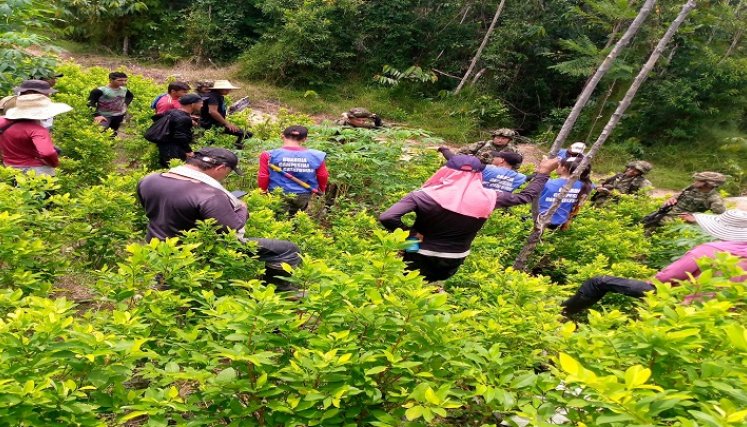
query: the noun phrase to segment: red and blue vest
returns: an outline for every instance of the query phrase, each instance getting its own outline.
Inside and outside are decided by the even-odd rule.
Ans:
[[[291,150],[283,148],[279,148],[269,151],[269,162],[281,168],[283,172],[288,173],[302,181],[308,183],[312,189],[318,189],[319,185],[316,174],[317,170],[323,163],[327,153],[317,150],[310,149],[298,150]],[[270,169],[270,176],[268,190],[272,191],[276,188],[282,188],[284,193],[292,193],[296,194],[309,193],[312,191],[305,188],[283,175],[283,173]]]

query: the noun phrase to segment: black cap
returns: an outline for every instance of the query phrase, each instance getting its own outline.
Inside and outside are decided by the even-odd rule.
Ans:
[[[301,140],[305,139],[308,135],[308,129],[303,126],[299,126],[290,126],[283,130],[282,134],[287,138],[291,138],[295,140]]]
[[[203,101],[203,99],[200,95],[192,93],[183,96],[179,98],[178,102],[182,105],[188,105],[197,103]]]
[[[207,163],[217,165],[223,164],[229,167],[238,175],[243,175],[243,171],[238,168],[239,159],[233,152],[227,149],[215,147],[204,147],[193,153],[195,158]]]
[[[523,157],[521,154],[507,151],[494,151],[491,153],[494,157],[498,157],[504,159],[510,166],[515,167],[521,165],[523,161]]]

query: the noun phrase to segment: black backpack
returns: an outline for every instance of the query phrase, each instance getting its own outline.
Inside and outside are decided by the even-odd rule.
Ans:
[[[170,135],[171,131],[171,125],[170,127],[171,119],[170,114],[164,114],[162,117],[158,118],[144,134],[144,138],[150,142],[156,144],[164,142]]]

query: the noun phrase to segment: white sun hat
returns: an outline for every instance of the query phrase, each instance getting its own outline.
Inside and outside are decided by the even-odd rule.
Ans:
[[[31,94],[27,95],[21,95],[16,98],[15,106],[7,111],[4,117],[11,120],[25,119],[32,120],[43,120],[48,119],[62,113],[71,111],[72,107],[64,103],[52,102],[47,96],[40,94]]]
[[[576,154],[583,154],[585,150],[587,147],[585,143],[583,142],[574,142],[570,147],[568,151],[568,152]]]
[[[221,89],[228,90],[239,89],[240,87],[235,86],[231,84],[228,80],[216,80],[211,88],[212,89],[217,89],[215,90]]]
[[[719,215],[696,213],[693,216],[700,227],[706,232],[712,236],[725,241],[747,242],[747,211],[736,209],[731,209]]]

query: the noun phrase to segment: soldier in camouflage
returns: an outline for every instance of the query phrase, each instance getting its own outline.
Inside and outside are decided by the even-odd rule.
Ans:
[[[670,198],[665,204],[665,206],[673,206],[664,219],[670,221],[684,214],[688,213],[705,212],[709,210],[715,214],[720,214],[726,211],[725,202],[716,189],[726,181],[726,176],[720,173],[714,172],[700,172],[693,175],[694,181],[692,185],[684,190],[677,196]]]
[[[644,189],[652,187],[652,183],[644,177],[652,169],[652,165],[648,162],[639,160],[630,162],[626,165],[626,170],[602,181],[591,200],[597,207],[601,206],[609,200],[616,200],[612,192],[617,192],[623,194],[635,194]]]
[[[472,155],[478,157],[484,165],[491,164],[493,157],[492,152],[495,151],[501,152],[505,151],[517,153],[519,152],[513,140],[519,136],[515,130],[505,128],[501,128],[491,132],[492,140],[486,141],[479,141],[459,149],[458,154],[463,154]]]
[[[378,116],[363,108],[352,108],[347,112],[343,113],[341,118],[336,121],[336,124],[343,126],[374,129],[379,128],[383,126],[382,120]]]

